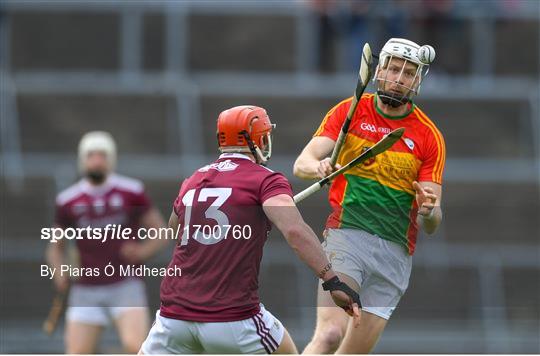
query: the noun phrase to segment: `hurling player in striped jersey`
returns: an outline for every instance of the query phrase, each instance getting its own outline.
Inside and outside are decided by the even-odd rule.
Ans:
[[[404,127],[405,132],[401,140],[387,151],[335,179],[330,187],[329,200],[332,210],[326,225],[324,246],[334,269],[342,280],[359,292],[362,308],[360,326],[354,329],[350,324],[347,314],[333,307],[329,298],[319,286],[317,324],[313,338],[303,353],[367,353],[373,349],[391,315],[408,286],[417,235],[420,228],[428,234],[434,233],[442,220],[441,204],[442,178],[445,162],[445,146],[443,137],[435,125],[413,101],[435,55],[433,47],[419,45],[406,39],[392,38],[382,48],[374,77],[377,93],[363,95],[353,116],[345,142],[339,154],[336,166],[331,167],[330,157],[351,103],[352,97],[341,101],[328,112],[311,140],[301,153],[294,165],[294,175],[304,179],[316,179],[324,177],[353,159],[364,149],[371,146],[392,130]]]

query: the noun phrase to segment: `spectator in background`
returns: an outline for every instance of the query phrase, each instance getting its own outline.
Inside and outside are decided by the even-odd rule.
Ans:
[[[98,270],[100,275],[84,274],[74,281],[74,285],[70,289],[66,316],[65,345],[67,353],[94,353],[104,327],[112,320],[118,332],[124,350],[129,353],[137,353],[149,329],[149,318],[144,282],[139,278],[121,276],[119,270],[121,265],[137,265],[153,256],[167,243],[167,239],[156,239],[138,243],[138,241],[111,239],[105,241],[99,240],[83,239],[76,240],[80,266],[68,260],[64,240],[49,244],[46,254],[47,261],[50,267],[57,268],[53,280],[58,293],[67,293],[70,281],[68,273],[60,274],[60,267],[67,264],[87,269]],[[57,195],[55,226],[61,228],[104,228],[108,225],[114,225],[132,229],[132,238],[136,238],[136,232],[139,227],[150,228],[161,228],[165,226],[164,220],[159,212],[150,202],[140,181],[115,174],[116,146],[112,136],[106,132],[94,131],[84,135],[80,142],[78,155],[80,172],[84,178]],[[110,264],[115,267],[115,273],[111,276],[104,275],[104,268]]]
[[[315,54],[318,60],[317,64],[318,70],[325,73],[333,71],[336,65],[334,59],[336,51],[336,41],[339,36],[339,31],[335,21],[335,17],[334,13],[338,2],[337,0],[311,0],[309,4],[316,18],[318,26],[317,39],[317,53]]]
[[[382,45],[382,41],[389,37],[404,37],[407,33],[407,27],[409,15],[409,9],[406,2],[395,0],[380,2],[369,0],[313,0],[309,3],[317,18],[318,24],[318,69],[322,72],[329,72],[354,70],[358,68],[363,46],[367,42],[377,46]]]
[[[468,53],[471,51],[464,49],[470,41],[467,37],[468,35],[461,23],[454,15],[456,4],[453,0],[421,0],[419,7],[419,11],[422,15],[419,22],[420,27],[423,31],[422,38],[424,42],[433,43],[439,43],[439,62],[437,71],[452,74],[462,74],[463,70],[467,70],[462,57],[462,53]],[[486,2],[482,2],[483,6],[490,3]]]
[[[345,56],[345,64],[347,69],[354,69],[359,67],[359,60],[361,57],[364,43],[375,43],[376,37],[373,32],[374,22],[370,15],[370,13],[375,5],[372,1],[353,1],[348,3],[348,7],[349,25],[345,34],[346,39]]]
[[[366,0],[366,1],[349,1],[350,24],[345,34],[347,38],[346,55],[346,69],[358,69],[363,48],[364,43],[369,43],[374,48],[382,46],[383,42],[386,38],[401,37],[406,37],[409,19],[409,10],[408,2],[399,0],[379,1]]]

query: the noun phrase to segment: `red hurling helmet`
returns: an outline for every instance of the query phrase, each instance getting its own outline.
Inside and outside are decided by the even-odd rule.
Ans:
[[[231,108],[222,112],[217,119],[217,139],[220,152],[225,153],[251,153],[259,164],[265,164],[271,156],[272,146],[271,132],[275,128],[275,124],[272,124],[265,109],[255,106],[244,105]]]

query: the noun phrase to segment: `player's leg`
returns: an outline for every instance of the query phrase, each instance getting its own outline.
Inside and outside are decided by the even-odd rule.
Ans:
[[[362,309],[361,322],[357,329],[349,325],[345,338],[336,353],[351,353],[360,354],[372,352],[385,328],[388,321],[398,304],[401,297],[407,289],[412,263],[411,258],[403,247],[393,242],[387,241],[374,236],[367,235],[362,237],[366,241],[372,244],[371,254],[362,256],[365,265],[370,266],[368,275],[363,283],[360,295],[363,305]]]
[[[123,310],[119,310],[115,313],[114,322],[118,332],[121,343],[125,352],[128,353],[133,354],[137,353],[145,339],[150,328],[149,312],[147,308],[143,307],[130,307]]]
[[[145,287],[142,280],[135,278],[129,278],[116,283],[110,286],[108,293],[110,310],[109,310],[116,326],[124,351],[128,353],[137,353],[146,337],[150,328],[149,311],[147,307],[147,301]]]
[[[363,354],[370,353],[375,346],[386,325],[387,320],[374,314],[368,312],[362,311],[360,325],[355,329],[352,324],[349,324],[347,331],[343,340],[336,352],[338,354]]]
[[[304,350],[302,354],[326,354],[335,352],[338,348],[347,330],[350,318],[348,314],[343,309],[336,307],[330,295],[327,291],[323,291],[319,282],[317,304],[317,319],[315,331],[311,341]],[[342,273],[338,273],[341,280],[346,283],[354,289],[358,291],[359,287],[354,279]]]
[[[287,329],[284,328],[284,332],[282,341],[277,349],[274,353],[275,354],[298,354],[298,351],[295,344],[287,330]]]
[[[95,307],[69,307],[66,313],[66,325],[64,338],[66,354],[91,354],[96,352],[99,339],[104,328],[107,323],[107,315],[101,308]]]
[[[322,283],[319,283],[318,291],[317,310],[317,322],[315,332],[311,341],[302,353],[311,354],[332,353],[336,351],[340,344],[345,334],[350,318],[346,312],[336,306],[331,297],[330,293],[322,290]],[[355,241],[354,230],[332,229],[325,230],[325,239],[323,243],[323,247],[334,269],[342,281],[358,292],[363,279],[363,267],[356,258],[354,245]]]

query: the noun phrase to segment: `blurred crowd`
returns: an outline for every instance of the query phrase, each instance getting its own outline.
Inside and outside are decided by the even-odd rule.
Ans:
[[[488,19],[493,18],[512,18],[531,11],[539,11],[540,2],[533,0],[385,0],[381,1],[369,0],[309,0],[309,5],[317,19],[319,29],[318,38],[318,69],[324,72],[332,72],[336,70],[348,70],[357,67],[363,45],[367,41],[376,52],[388,38],[395,37],[414,38],[422,44],[436,44],[441,53],[452,53],[461,46],[466,45],[468,36],[466,18]],[[452,60],[447,60],[435,69],[452,74],[462,71]]]

